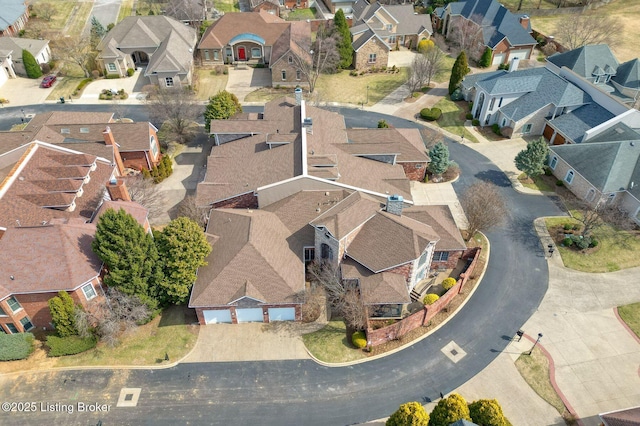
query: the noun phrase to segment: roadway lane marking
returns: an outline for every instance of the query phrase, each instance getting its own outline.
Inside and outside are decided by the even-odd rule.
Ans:
[[[118,401],[116,407],[136,407],[137,405],[141,390],[141,388],[122,388],[119,396]]]
[[[448,358],[454,363],[456,363],[461,360],[465,355],[466,357],[466,352],[460,348],[453,340],[451,342],[444,346],[441,350],[444,354]]]

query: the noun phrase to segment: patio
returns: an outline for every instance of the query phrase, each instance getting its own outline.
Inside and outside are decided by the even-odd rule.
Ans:
[[[457,280],[462,272],[464,271],[468,264],[467,259],[459,259],[454,269],[443,269],[445,270],[438,269],[430,271],[429,275],[417,284],[411,292],[410,296],[413,301],[420,301],[427,293],[434,293],[440,296],[445,292],[441,285],[444,280],[449,277],[453,277]]]

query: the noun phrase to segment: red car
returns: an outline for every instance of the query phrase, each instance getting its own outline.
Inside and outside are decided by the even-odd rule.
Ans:
[[[49,75],[45,77],[44,78],[41,83],[41,87],[44,88],[50,88],[56,80],[58,78],[54,75]]]

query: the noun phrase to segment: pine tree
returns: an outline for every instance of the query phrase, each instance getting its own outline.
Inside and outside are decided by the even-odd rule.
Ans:
[[[466,55],[464,51],[461,51],[453,65],[448,89],[450,96],[458,88],[464,77],[466,75],[470,72]]]
[[[428,170],[433,174],[440,176],[448,170],[450,164],[448,147],[442,142],[438,142],[429,152],[430,162],[428,166]]]
[[[429,422],[429,415],[425,410],[423,406],[417,402],[410,402],[401,405],[396,412],[393,413],[386,422],[384,426],[427,426]]]
[[[105,264],[107,268],[107,273],[104,278],[104,283],[110,287],[115,287],[123,293],[136,296],[146,304],[152,312],[157,308],[156,287],[162,280],[162,271],[160,266],[158,253],[152,237],[132,216],[122,209],[118,211],[109,208],[99,219],[96,228],[95,238],[92,244],[92,249]]]
[[[75,315],[76,307],[74,301],[66,291],[60,291],[56,297],[49,299],[48,304],[55,329],[59,337],[65,337],[78,334],[75,322]]]
[[[488,47],[487,47],[484,52],[479,61],[478,65],[482,68],[486,68],[490,66],[491,64],[492,54],[492,50]]]
[[[526,148],[518,153],[515,159],[515,164],[517,169],[525,173],[527,177],[534,177],[543,173],[545,164],[548,156],[548,147],[546,141],[542,137],[528,143]]]
[[[457,421],[462,419],[470,421],[471,419],[468,406],[464,398],[458,394],[454,393],[445,398],[440,400],[430,414],[429,426],[448,426]]]
[[[38,78],[42,76],[42,72],[40,67],[36,61],[33,55],[27,50],[23,49],[22,52],[22,58],[26,73],[28,78],[34,79]]]
[[[186,302],[189,296],[191,288],[196,279],[196,272],[198,268],[207,264],[205,260],[211,251],[211,247],[201,227],[194,221],[186,217],[180,217],[171,221],[161,232],[156,234],[156,243],[160,257],[163,259],[163,267],[164,279],[158,289],[161,300],[166,303],[181,304]]]
[[[94,15],[91,20],[90,40],[92,48],[95,49],[106,33],[107,32],[103,25],[102,25]]]
[[[334,27],[340,37],[339,38],[337,46],[340,57],[339,68],[346,69],[351,66],[353,58],[353,49],[351,39],[351,35],[347,21],[343,10],[339,8],[334,17]]]

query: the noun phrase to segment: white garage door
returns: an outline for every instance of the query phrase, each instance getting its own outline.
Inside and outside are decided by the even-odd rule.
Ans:
[[[295,321],[295,308],[269,308],[268,311],[269,317],[269,321]]]
[[[492,65],[498,65],[504,62],[506,55],[507,54],[503,53],[498,54],[494,53]]]
[[[236,309],[236,314],[238,323],[251,322],[264,322],[262,308],[252,308],[250,309]]]
[[[520,50],[514,50],[509,53],[509,60],[510,62],[513,58],[517,58],[522,60],[527,59],[529,59],[530,50],[528,49],[524,49]]]
[[[232,322],[230,310],[226,309],[227,310],[204,310],[203,313],[206,325],[207,324],[228,323]]]

